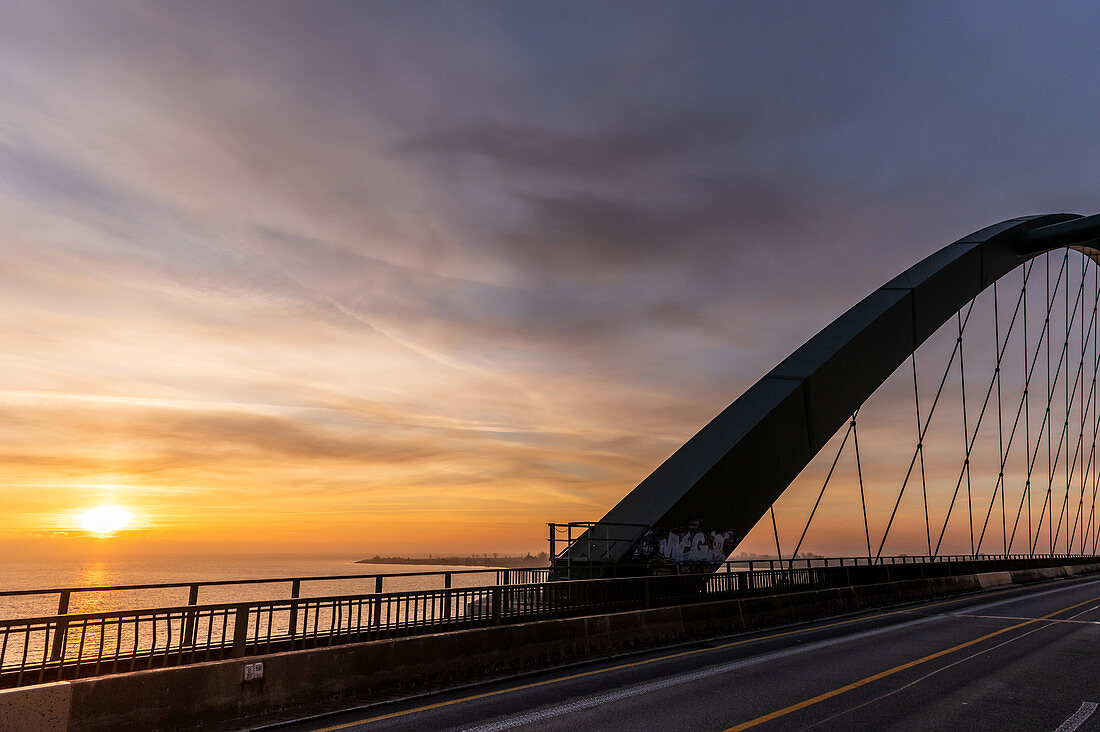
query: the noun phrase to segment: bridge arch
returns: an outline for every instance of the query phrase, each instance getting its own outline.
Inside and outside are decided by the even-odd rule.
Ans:
[[[702,520],[707,528],[724,536],[727,545],[739,543],[846,420],[917,348],[978,294],[1034,257],[1054,249],[1071,247],[1100,264],[1100,217],[1062,213],[1017,218],[989,226],[942,248],[880,287],[820,331],[759,380],[658,467],[563,553],[558,562],[597,565],[629,563],[640,540],[651,530],[659,532]]]

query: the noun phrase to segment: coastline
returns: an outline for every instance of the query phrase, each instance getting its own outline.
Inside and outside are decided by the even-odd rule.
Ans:
[[[546,558],[528,555],[520,556],[481,557],[472,556],[460,557],[456,556],[419,558],[411,557],[383,557],[377,556],[356,561],[357,564],[396,565],[428,565],[503,568],[536,567],[544,567],[548,565]]]

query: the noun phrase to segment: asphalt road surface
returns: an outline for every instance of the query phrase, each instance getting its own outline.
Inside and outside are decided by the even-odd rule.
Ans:
[[[446,693],[383,705],[295,725],[290,729],[334,732],[338,730],[661,730],[671,732],[694,730],[1021,730],[1100,730],[1100,673],[1100,579],[1083,578],[920,604],[711,641]]]

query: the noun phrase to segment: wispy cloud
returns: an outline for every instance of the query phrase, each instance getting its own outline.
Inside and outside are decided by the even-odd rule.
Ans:
[[[1100,108],[1090,4],[893,4],[889,9],[845,4],[571,4],[145,3],[46,4],[14,1],[0,4],[0,385],[0,479],[7,509],[0,534],[17,534],[107,493],[128,495],[165,536],[231,541],[237,527],[268,527],[289,542],[383,550],[386,541],[439,549],[538,548],[547,519],[594,519],[756,378],[859,297],[932,249],[994,220],[1047,209],[1092,211],[1098,198],[1093,120]]]

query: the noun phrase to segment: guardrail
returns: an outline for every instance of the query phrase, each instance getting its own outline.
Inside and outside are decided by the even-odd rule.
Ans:
[[[474,627],[656,607],[797,590],[807,590],[1014,569],[1027,569],[1098,562],[1094,557],[1049,556],[912,563],[813,566],[721,572],[705,575],[671,575],[513,584],[219,604],[194,605],[109,612],[66,614],[0,621],[0,686],[15,686],[296,649]]]
[[[410,580],[423,578],[431,581],[441,589],[452,588],[457,577],[461,580],[476,578],[481,579],[481,583],[502,585],[548,581],[549,567],[458,569],[454,570],[283,577],[251,579],[88,586],[78,586],[0,591],[0,599],[10,597],[55,596],[58,616],[68,613],[75,595],[88,594],[187,589],[186,605],[198,606],[201,588],[239,588],[258,585],[283,585],[289,599],[301,598],[303,585],[361,580],[369,584],[373,583],[373,591],[378,594],[386,590],[387,585],[408,584]],[[180,593],[180,602],[184,601]]]
[[[619,576],[633,576],[651,573],[652,566],[648,564],[637,564],[627,560],[612,561],[614,547],[619,544],[633,545],[643,533],[654,528],[647,524],[599,521],[584,521],[563,523],[548,522],[551,571],[552,579],[586,579]],[[709,557],[693,558],[690,553],[679,560],[696,566],[709,565],[720,571],[734,571],[735,567],[754,569],[754,565],[793,569],[800,564],[805,567],[839,565],[844,565],[946,562],[1006,558],[1031,558],[1034,554],[998,555],[986,554],[956,555],[916,555],[823,557],[812,555],[797,557],[760,558],[728,560],[711,565]],[[1048,554],[1042,556],[1055,557],[1070,555]]]
[[[301,598],[303,586],[357,580],[373,584],[373,593],[381,593],[394,584],[408,584],[409,580],[424,578],[431,581],[440,589],[453,588],[456,578],[463,580],[483,577],[489,580],[480,586],[526,584],[549,581],[551,569],[543,567],[465,569],[430,571],[287,577],[114,585],[92,585],[0,591],[0,599],[8,597],[54,596],[57,616],[68,614],[75,595],[88,594],[187,589],[186,601],[180,593],[180,602],[192,606],[199,605],[202,588],[238,588],[261,585],[284,585],[287,599]],[[954,562],[974,559],[989,560],[1001,558],[1026,559],[1029,555],[949,555],[937,557],[899,555],[871,559],[867,557],[808,557],[780,559],[742,559],[726,561],[717,568],[717,572],[754,571],[765,568],[770,570],[838,566],[863,566],[874,563],[891,565],[936,562]],[[637,576],[637,568],[624,565],[618,568],[628,576]]]

